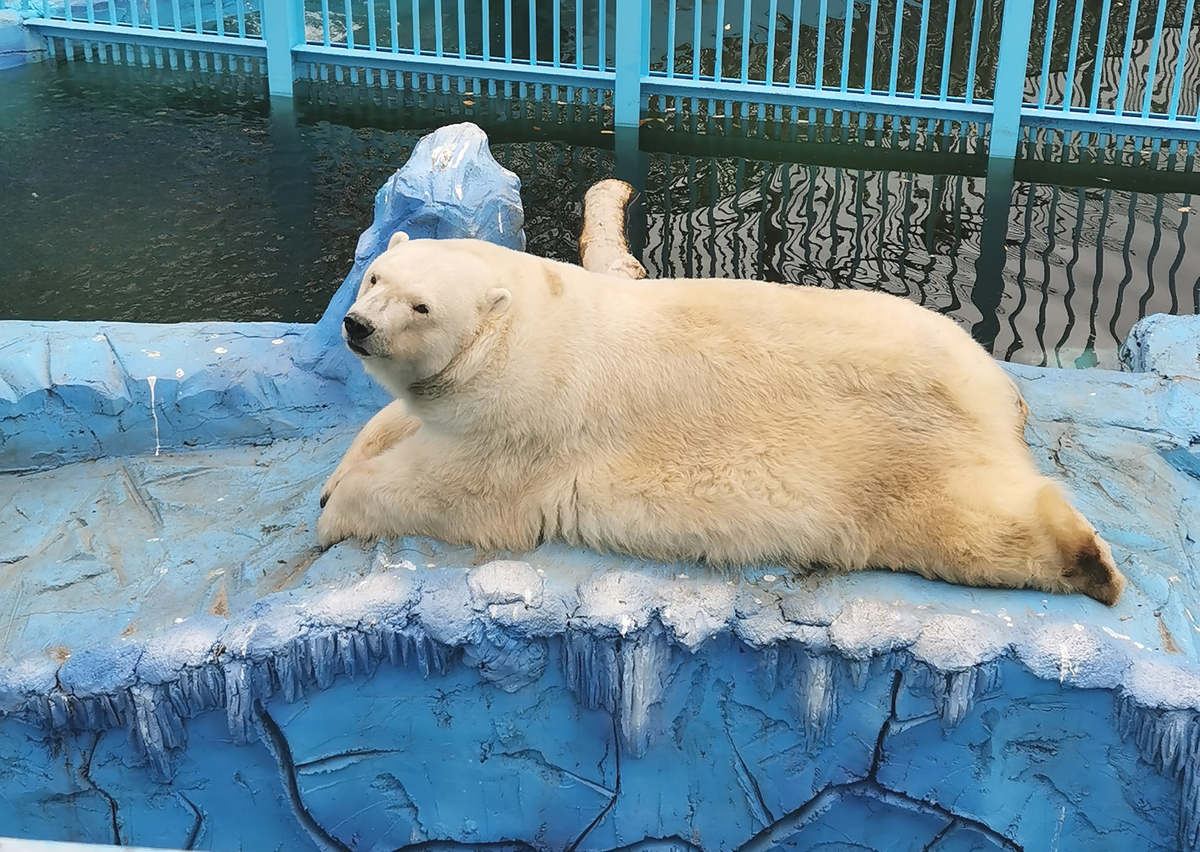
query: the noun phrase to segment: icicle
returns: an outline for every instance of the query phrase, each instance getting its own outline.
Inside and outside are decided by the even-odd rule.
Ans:
[[[336,654],[337,650],[335,638],[332,633],[314,633],[310,639],[310,652],[313,662],[314,674],[317,684],[323,689],[329,687],[337,676],[337,667]]]
[[[651,743],[655,727],[652,722],[653,710],[661,700],[663,692],[670,680],[671,648],[663,627],[656,621],[634,638],[623,642],[619,653],[620,689],[618,712],[618,728],[626,746],[635,758],[643,756]]]
[[[130,692],[130,698],[133,709],[133,731],[135,744],[150,763],[153,773],[159,778],[165,780],[170,778],[173,773],[173,768],[167,751],[168,745],[167,738],[160,722],[160,714],[156,712],[153,689],[133,688]]]
[[[100,697],[100,706],[104,717],[105,727],[112,728],[116,728],[121,726],[121,721],[118,709],[111,696],[105,695]]]
[[[241,744],[253,741],[253,733],[251,716],[253,703],[252,687],[245,663],[239,660],[229,660],[224,667],[225,679],[226,711],[228,727],[235,742]]]
[[[60,692],[52,692],[48,697],[48,708],[50,721],[54,729],[59,730],[63,730],[67,728],[69,719],[69,712],[67,702],[65,696]]]
[[[1163,712],[1155,726],[1155,762],[1164,773],[1177,774],[1182,765],[1188,736],[1188,728],[1192,717],[1189,711],[1176,710]]]
[[[824,654],[813,656],[801,651],[797,657],[796,693],[808,742],[812,745],[822,741],[830,723],[836,718],[837,704],[837,677],[832,655]]]
[[[757,651],[760,661],[757,672],[758,685],[767,699],[771,698],[778,686],[779,674],[779,649],[775,646],[770,646]]]
[[[963,671],[950,673],[947,677],[947,686],[940,710],[943,727],[954,728],[963,721],[973,707],[978,680],[978,670],[973,667]]]
[[[857,691],[862,691],[865,687],[871,671],[872,660],[851,660],[849,663],[849,671],[853,687]]]
[[[376,656],[372,654],[367,635],[359,631],[354,631],[351,636],[352,648],[357,671],[369,677],[374,673],[376,666]]]
[[[618,690],[618,667],[615,643],[597,639],[589,632],[568,630],[564,643],[564,674],[569,688],[587,709],[604,709],[611,713],[616,711],[616,698]]]
[[[366,644],[373,664],[376,664],[384,659],[386,655],[385,650],[385,645],[383,633],[383,628],[371,628],[365,635]]]

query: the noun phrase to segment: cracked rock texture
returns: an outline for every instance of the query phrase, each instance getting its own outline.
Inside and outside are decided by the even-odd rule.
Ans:
[[[0,526],[0,799],[0,835],[197,849],[446,850],[675,850],[1180,850],[1200,847],[1200,694],[1196,581],[1200,381],[1170,367],[1184,350],[1173,320],[1170,358],[1156,356],[1154,323],[1133,334],[1145,373],[1072,372],[1010,367],[1032,410],[1027,437],[1045,471],[1061,479],[1108,540],[1131,585],[1111,611],[1085,598],[963,588],[892,573],[790,575],[769,566],[733,573],[641,562],[548,544],[529,554],[480,553],[419,538],[314,551],[317,491],[360,425],[383,400],[336,340],[337,325],[369,261],[398,226],[427,237],[472,234],[521,246],[517,182],[491,160],[479,130],[462,125],[433,133],[382,191],[350,276],[323,320],[315,326],[0,324]]]

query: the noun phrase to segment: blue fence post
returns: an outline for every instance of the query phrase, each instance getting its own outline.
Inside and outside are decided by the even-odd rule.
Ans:
[[[993,116],[989,140],[988,155],[991,162],[1015,160],[1020,131],[1020,126],[1035,0],[1005,0],[1001,26],[1001,31],[993,99]]]
[[[261,0],[261,24],[264,42],[267,52],[268,90],[272,98],[293,98],[294,67],[292,50],[295,45],[303,43],[303,0]]]
[[[644,31],[647,27],[646,18],[651,4],[642,0],[616,0],[614,82],[614,127],[619,128],[638,128],[641,115],[641,83],[644,63],[648,68],[648,57],[643,49]]]

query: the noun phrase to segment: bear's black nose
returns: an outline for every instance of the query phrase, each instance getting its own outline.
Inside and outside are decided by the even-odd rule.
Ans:
[[[344,327],[349,341],[356,342],[361,342],[372,335],[375,330],[373,326],[358,319],[351,315],[347,315],[344,320]]]

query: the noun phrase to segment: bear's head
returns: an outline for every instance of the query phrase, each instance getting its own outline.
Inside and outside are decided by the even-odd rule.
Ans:
[[[367,370],[396,396],[408,393],[413,386],[443,373],[474,344],[490,318],[505,313],[512,299],[509,290],[494,285],[498,275],[480,258],[437,240],[410,240],[404,232],[396,232],[385,251],[366,269],[356,300],[343,321],[343,336],[349,348],[362,360]]]

